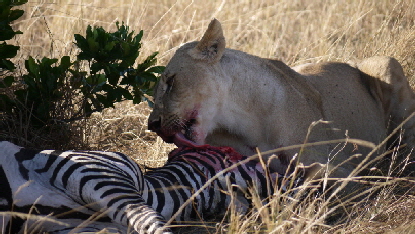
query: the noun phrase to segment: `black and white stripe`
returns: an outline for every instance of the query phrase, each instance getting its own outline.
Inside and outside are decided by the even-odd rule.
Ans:
[[[122,233],[171,233],[170,229],[165,226],[165,219],[169,219],[185,202],[211,178],[225,169],[246,158],[228,149],[212,147],[197,149],[177,149],[171,153],[165,166],[152,170],[144,175],[138,165],[126,155],[114,152],[88,151],[57,151],[51,150],[35,151],[22,148],[8,142],[0,142],[0,211],[10,211],[28,214],[38,219],[27,219],[23,217],[12,216],[8,213],[0,213],[0,229],[4,233],[17,233],[23,230],[31,232],[68,233],[76,228],[75,232],[97,231],[106,228],[111,231]],[[238,190],[245,190],[254,183],[265,197],[268,193],[269,185],[282,178],[275,174],[270,177],[264,176],[265,172],[258,162],[250,161],[236,167],[220,176],[197,196],[192,203],[188,204],[174,220],[181,221],[226,210],[232,199],[223,192],[228,190],[227,180],[238,186]],[[242,195],[236,200],[241,200],[240,204],[248,204],[246,198]],[[60,222],[53,222],[49,219]]]

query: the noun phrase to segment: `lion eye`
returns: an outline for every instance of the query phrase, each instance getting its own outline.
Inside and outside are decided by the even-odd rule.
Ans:
[[[167,91],[168,93],[171,89],[173,85],[174,81],[175,75],[171,76],[169,76],[166,81],[167,87],[166,93]]]

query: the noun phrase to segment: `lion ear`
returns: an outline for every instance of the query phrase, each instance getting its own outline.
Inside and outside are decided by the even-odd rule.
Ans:
[[[193,58],[201,60],[206,60],[209,62],[215,62],[219,61],[223,54],[226,46],[225,40],[220,22],[216,19],[213,19],[210,23],[207,30],[198,44],[194,48],[189,51],[189,53]]]

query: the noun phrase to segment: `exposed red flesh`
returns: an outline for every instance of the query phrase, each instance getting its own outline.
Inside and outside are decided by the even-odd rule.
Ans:
[[[195,152],[199,151],[220,151],[227,155],[228,155],[231,160],[236,161],[240,160],[244,157],[243,156],[237,152],[231,147],[216,147],[205,144],[201,145],[194,142],[186,138],[183,133],[179,132],[178,132],[173,135],[167,136],[158,132],[158,134],[165,142],[169,143],[173,143],[180,149],[177,149],[173,151],[169,154],[169,158],[174,156],[175,152],[182,150],[185,148],[191,148],[195,150]]]
[[[228,156],[231,161],[239,161],[241,160],[245,157],[236,151],[231,147],[217,147],[206,144],[204,145],[195,145],[192,141],[193,145],[191,146],[187,145],[183,145],[176,149],[170,152],[168,158],[172,158],[178,153],[181,151],[190,149],[194,152],[193,153],[197,155],[201,152],[205,153],[209,153],[209,151],[219,151]]]

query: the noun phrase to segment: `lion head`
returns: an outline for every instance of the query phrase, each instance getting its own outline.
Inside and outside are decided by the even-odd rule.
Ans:
[[[149,129],[154,131],[168,143],[174,143],[179,146],[185,145],[189,146],[204,145],[208,132],[215,128],[212,124],[223,106],[221,106],[221,99],[225,98],[228,89],[223,75],[221,71],[219,62],[225,50],[225,41],[220,24],[217,20],[213,20],[209,25],[208,29],[200,42],[192,42],[184,45],[178,49],[166,67],[156,88],[154,98],[155,104],[154,109],[149,118]],[[203,80],[199,79],[203,76]]]

